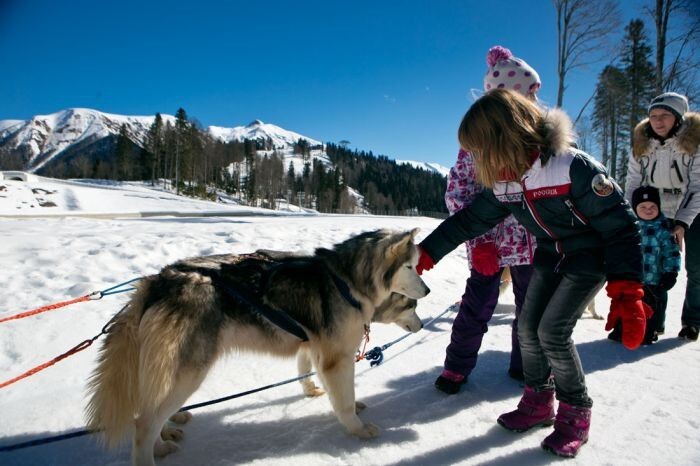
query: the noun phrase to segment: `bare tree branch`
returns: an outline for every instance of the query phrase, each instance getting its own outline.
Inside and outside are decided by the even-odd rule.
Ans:
[[[559,82],[556,106],[562,106],[567,74],[574,69],[583,67],[600,61],[604,58],[607,48],[607,39],[611,34],[619,29],[620,21],[620,13],[616,0],[552,0],[557,13],[557,33],[558,37],[557,52],[558,64],[557,69]]]

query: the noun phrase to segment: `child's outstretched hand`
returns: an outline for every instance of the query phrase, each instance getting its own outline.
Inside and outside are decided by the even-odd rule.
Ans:
[[[486,242],[477,245],[472,249],[471,262],[472,267],[478,272],[483,275],[490,276],[496,274],[499,270],[498,251],[494,242]]]
[[[417,246],[419,253],[419,260],[416,266],[416,270],[418,275],[422,275],[423,272],[432,269],[434,265],[433,259],[419,246]]]
[[[641,344],[644,338],[646,327],[646,322],[653,314],[653,310],[641,300],[644,295],[643,286],[640,282],[636,282],[631,280],[614,280],[609,282],[606,288],[607,293],[611,300],[611,306],[605,328],[606,331],[612,330],[615,326],[618,320],[622,319],[622,342],[625,347],[632,350],[638,348]]]

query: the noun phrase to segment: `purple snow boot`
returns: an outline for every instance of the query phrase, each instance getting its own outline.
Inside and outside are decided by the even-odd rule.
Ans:
[[[575,457],[582,445],[587,442],[590,425],[591,415],[591,408],[575,407],[563,402],[560,402],[554,425],[554,432],[545,438],[541,444],[542,448],[559,456],[566,457]]]
[[[544,390],[536,391],[529,386],[525,386],[525,390],[516,410],[500,415],[497,421],[500,425],[509,430],[516,432],[523,432],[533,427],[540,426],[551,426],[554,421],[554,390]]]

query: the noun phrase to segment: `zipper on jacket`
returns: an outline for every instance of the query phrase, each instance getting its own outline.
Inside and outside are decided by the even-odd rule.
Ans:
[[[654,182],[654,175],[656,167],[657,161],[654,161],[650,175],[650,179],[653,184]]]
[[[688,191],[688,196],[684,203],[682,204],[682,208],[687,208],[691,201],[694,196],[695,193],[689,192]]]
[[[565,199],[564,202],[569,209],[572,215],[583,224],[586,225],[589,223],[586,217],[579,211],[576,208],[573,203],[570,199]]]
[[[563,262],[567,254],[563,253],[562,252],[560,260],[557,263],[554,268],[554,272],[558,273],[561,265]]]
[[[684,180],[677,162],[677,160],[674,160],[672,166],[675,170],[680,181],[682,184],[684,181]]]
[[[557,236],[548,228],[535,209],[534,206],[527,197],[527,190],[525,182],[527,176],[522,179],[521,184],[523,191],[523,199],[529,211],[533,218],[540,228],[548,234],[551,238],[555,240],[555,248],[557,252],[561,255],[562,251],[560,242]]]

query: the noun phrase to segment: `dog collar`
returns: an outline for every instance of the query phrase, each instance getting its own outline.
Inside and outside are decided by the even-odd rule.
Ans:
[[[331,276],[336,286],[340,293],[347,302],[359,310],[363,309],[362,308],[361,304],[353,297],[349,287],[346,282],[341,279],[335,274],[331,272]]]

